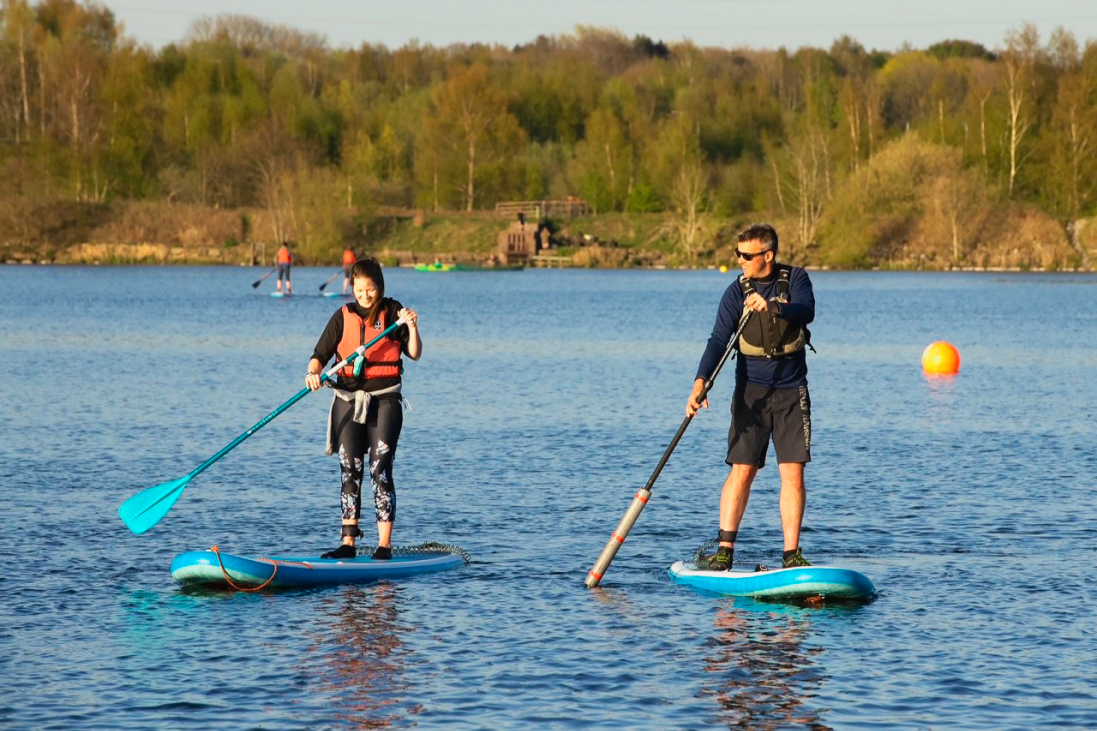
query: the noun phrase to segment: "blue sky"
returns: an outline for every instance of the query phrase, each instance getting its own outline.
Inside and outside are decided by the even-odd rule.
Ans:
[[[1006,32],[1024,21],[1034,22],[1045,39],[1057,25],[1072,31],[1081,43],[1097,39],[1097,3],[1092,0],[980,0],[926,0],[898,3],[885,0],[582,0],[355,0],[338,2],[334,0],[190,0],[186,8],[159,0],[106,0],[106,4],[124,24],[129,38],[158,47],[182,38],[193,21],[203,16],[230,13],[247,15],[324,35],[332,47],[352,47],[368,41],[396,48],[413,39],[438,46],[460,43],[485,42],[510,46],[532,40],[539,34],[558,35],[573,32],[577,24],[617,29],[629,37],[640,34],[669,42],[688,38],[703,46],[766,48],[812,46],[827,48],[840,35],[848,34],[870,49],[894,50],[906,43],[922,48],[943,39],[970,39],[991,48],[1000,47]]]

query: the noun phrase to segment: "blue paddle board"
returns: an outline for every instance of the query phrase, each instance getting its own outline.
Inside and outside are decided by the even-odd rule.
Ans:
[[[197,551],[179,554],[170,566],[172,577],[182,585],[199,585],[227,588],[231,587],[226,575],[239,587],[252,588],[264,585],[275,588],[364,583],[377,580],[443,571],[464,565],[465,561],[460,555],[442,551],[404,555],[396,554],[389,560],[373,560],[368,556],[361,556],[351,559],[325,559],[310,557],[285,557],[251,558],[220,552],[220,564],[214,551]]]
[[[350,298],[352,296],[348,293],[337,292],[323,292],[322,295],[327,298],[344,297]]]
[[[272,292],[271,291],[270,296],[276,298],[282,298],[289,295],[287,295],[283,292],[279,292],[275,291],[277,292]]]
[[[705,593],[724,596],[740,596],[760,598],[801,599],[817,596],[827,598],[868,600],[876,594],[873,583],[864,575],[852,570],[826,566],[816,566],[758,571],[714,571],[697,569],[694,565],[679,561],[670,566],[669,577],[676,583],[688,586]]]

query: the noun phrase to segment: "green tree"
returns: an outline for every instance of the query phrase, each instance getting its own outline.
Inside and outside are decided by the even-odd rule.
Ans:
[[[596,213],[623,209],[633,182],[633,147],[627,138],[625,126],[617,116],[609,110],[597,109],[589,117],[586,124],[586,138],[577,146],[573,166],[577,187]]]
[[[14,135],[16,143],[30,138],[32,126],[30,106],[31,102],[33,72],[32,37],[34,18],[32,10],[26,0],[3,0],[3,27],[5,36],[12,49],[12,69],[3,76],[13,82],[11,91],[17,91],[17,96],[11,106],[15,110],[14,121]],[[9,93],[5,93],[5,102],[9,99]]]
[[[657,146],[656,168],[663,183],[665,197],[676,215],[668,224],[673,233],[673,238],[688,261],[694,262],[705,244],[708,231],[709,186],[710,182],[700,145],[699,121],[687,112],[669,117],[661,126]]]
[[[58,149],[60,166],[70,181],[73,195],[78,200],[101,199],[101,188],[94,184],[91,159],[97,155],[103,132],[103,110],[99,100],[104,71],[118,34],[113,14],[102,6],[80,6],[71,0],[45,0],[37,6],[37,21],[43,32],[40,48],[40,86],[43,118],[54,140],[65,147]]]
[[[432,125],[453,148],[461,151],[466,171],[463,182],[458,184],[463,193],[465,210],[473,210],[477,200],[477,168],[497,164],[501,156],[512,152],[523,144],[524,135],[515,117],[508,111],[506,94],[493,84],[487,66],[478,63],[470,67],[459,69],[445,82],[436,89],[433,98],[437,113]]]
[[[941,68],[941,62],[937,59],[920,52],[908,52],[891,58],[878,75],[883,97],[883,115],[885,123],[890,127],[905,130],[922,123],[936,110],[932,90]]]
[[[104,133],[92,166],[92,184],[96,199],[101,200],[116,192],[127,198],[141,198],[149,186],[154,143],[157,135],[157,104],[152,92],[151,77],[148,54],[128,41],[121,44],[109,58],[103,82],[102,97]]]
[[[963,262],[988,211],[986,191],[979,177],[962,168],[962,154],[955,148],[927,143],[916,133],[909,133],[888,145],[868,163],[842,183],[826,211],[819,228],[820,257],[823,263],[842,268],[866,267],[877,261],[887,260],[907,249],[909,254],[921,257],[942,257],[956,264]]]
[[[1061,215],[1078,218],[1093,205],[1097,188],[1097,158],[1094,147],[1097,134],[1097,43],[1090,43],[1083,57],[1073,36],[1060,28],[1055,31],[1049,43],[1058,73],[1057,95],[1047,132],[1045,161],[1047,173],[1043,176],[1051,207]]]
[[[955,58],[993,60],[995,56],[982,45],[975,42],[963,40],[947,40],[933,44],[927,48],[926,53],[940,60]]]
[[[1005,67],[1004,83],[1008,104],[1008,140],[1007,145],[1009,164],[1007,195],[1012,198],[1019,168],[1022,163],[1021,146],[1035,119],[1032,109],[1034,102],[1031,89],[1034,67],[1041,52],[1038,32],[1032,23],[1024,23],[1020,28],[1010,31],[1006,37],[1006,49],[1002,56]]]

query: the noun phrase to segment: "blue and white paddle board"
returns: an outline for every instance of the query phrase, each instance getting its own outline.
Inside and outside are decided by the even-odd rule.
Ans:
[[[714,571],[697,569],[694,565],[679,560],[670,567],[669,574],[673,581],[709,594],[725,596],[740,596],[760,598],[801,599],[817,596],[825,598],[869,600],[877,593],[873,584],[865,575],[853,570],[827,566],[816,566],[776,569],[760,571]]]
[[[389,560],[374,560],[367,556],[361,556],[351,559],[325,559],[310,557],[289,557],[251,558],[220,552],[220,565],[214,551],[196,551],[181,554],[174,559],[170,569],[174,579],[184,585],[200,585],[231,588],[226,573],[237,586],[253,588],[270,581],[267,587],[276,588],[363,583],[384,579],[443,571],[464,565],[465,561],[460,555],[443,551],[402,555],[398,553]]]
[[[327,298],[344,297],[348,298],[352,296],[348,293],[344,293],[337,291],[333,292],[324,292],[320,294]]]
[[[270,296],[276,298],[282,298],[289,295],[287,295],[283,292],[279,292],[275,291],[277,292],[272,292],[271,291]]]

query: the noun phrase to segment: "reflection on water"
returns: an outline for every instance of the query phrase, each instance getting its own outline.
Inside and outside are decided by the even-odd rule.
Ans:
[[[779,607],[765,611],[737,607],[733,604],[719,608],[714,621],[715,631],[709,643],[712,651],[705,659],[704,669],[707,674],[700,693],[714,696],[719,704],[718,718],[732,728],[771,728],[795,726],[816,729],[831,728],[820,719],[828,710],[809,707],[808,703],[827,677],[818,664],[823,648],[804,645],[811,630],[811,621],[807,613]]]
[[[415,686],[405,675],[410,652],[404,637],[414,630],[400,621],[400,587],[387,582],[380,583],[349,587],[321,602],[321,613],[330,624],[309,648],[312,654],[320,656],[321,687],[333,696],[333,716],[343,723],[356,728],[384,728],[398,723],[405,715],[419,712],[420,706],[404,704]]]

